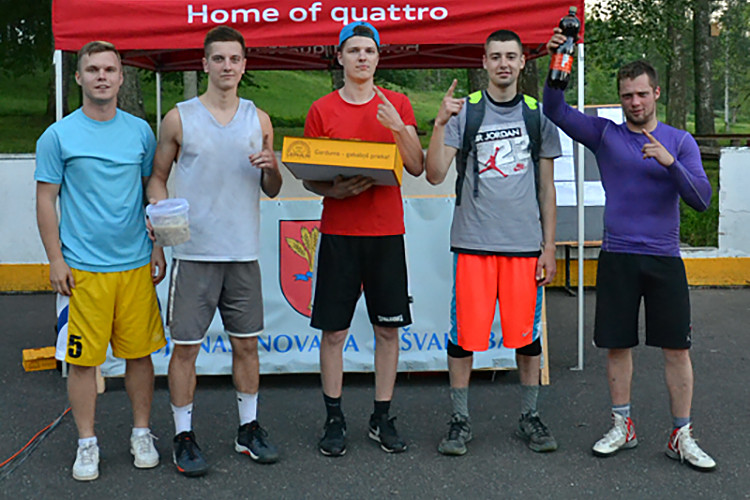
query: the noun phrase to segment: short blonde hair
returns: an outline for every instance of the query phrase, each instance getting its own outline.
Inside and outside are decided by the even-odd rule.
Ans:
[[[122,66],[121,57],[114,44],[110,42],[98,40],[100,41],[91,41],[84,45],[78,52],[78,63],[77,69],[81,71],[81,61],[84,55],[89,55],[105,52],[114,52],[121,67]]]

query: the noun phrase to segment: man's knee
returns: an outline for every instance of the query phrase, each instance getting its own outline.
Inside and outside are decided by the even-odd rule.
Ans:
[[[200,350],[200,345],[186,344],[175,344],[171,358],[171,362],[186,363],[194,363]]]
[[[672,349],[664,348],[663,351],[665,357],[665,361],[670,364],[685,364],[690,362],[690,354],[689,349]]]
[[[339,345],[343,347],[345,341],[349,330],[339,330],[335,331],[322,331],[322,341],[330,345]]]
[[[398,339],[398,328],[391,327],[373,326],[373,329],[376,337],[376,341],[393,341]]]
[[[454,358],[460,358],[458,359],[470,357],[474,354],[472,351],[468,351],[464,349],[460,346],[448,340],[447,349],[447,356]]]
[[[258,351],[258,340],[256,336],[250,337],[234,337],[230,336],[230,340],[232,347],[233,355],[236,357],[243,358],[251,356],[256,356]]]
[[[538,338],[532,342],[532,343],[522,347],[516,349],[516,354],[519,355],[532,357],[541,355],[542,351],[540,338]]]
[[[70,375],[77,377],[88,377],[86,376],[95,377],[96,366],[84,366],[80,365],[68,364],[69,368]]]

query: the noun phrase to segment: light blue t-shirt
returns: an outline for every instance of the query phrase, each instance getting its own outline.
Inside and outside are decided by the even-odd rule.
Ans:
[[[35,180],[60,185],[60,236],[63,256],[69,267],[92,272],[116,272],[138,268],[150,262],[151,243],[147,236],[144,217],[142,177],[150,176],[156,144],[153,132],[145,121],[119,109],[112,120],[102,122],[91,119],[78,109],[46,130],[37,142]]]

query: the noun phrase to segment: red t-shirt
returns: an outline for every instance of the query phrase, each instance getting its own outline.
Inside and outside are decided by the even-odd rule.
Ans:
[[[321,232],[327,234],[358,236],[376,236],[404,234],[403,210],[400,187],[376,185],[358,195],[342,199],[324,198],[324,206],[321,221]],[[337,90],[313,102],[306,118],[304,135],[308,137],[321,137],[339,139],[355,139],[372,142],[395,143],[392,131],[383,126],[376,118],[378,106],[381,102],[377,95],[365,104],[351,104],[342,99]],[[416,127],[416,121],[410,101],[405,95],[385,89],[381,90],[399,113],[404,123]]]

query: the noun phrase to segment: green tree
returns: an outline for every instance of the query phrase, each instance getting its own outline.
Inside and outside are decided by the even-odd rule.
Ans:
[[[695,125],[695,134],[715,134],[712,84],[713,77],[712,66],[712,43],[710,32],[711,0],[693,0],[694,52],[693,50],[694,60]]]

